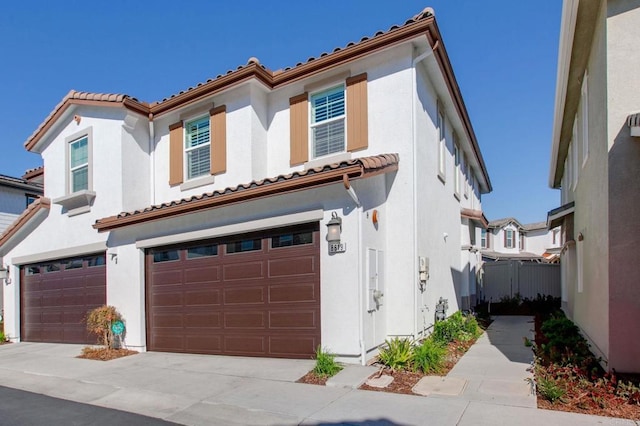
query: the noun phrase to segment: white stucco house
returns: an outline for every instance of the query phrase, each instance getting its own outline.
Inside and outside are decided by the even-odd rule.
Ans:
[[[283,70],[272,71],[253,58],[245,65],[158,102],[146,103],[126,95],[70,91],[25,143],[26,149],[41,154],[45,168],[45,196],[35,203],[0,238],[0,252],[10,271],[10,284],[5,285],[5,332],[12,341],[90,342],[81,320],[87,309],[105,303],[116,306],[126,320],[125,346],[138,350],[277,357],[309,358],[320,344],[347,362],[367,362],[388,336],[421,336],[432,326],[439,297],[449,299],[450,314],[473,303],[482,222],[481,195],[492,190],[487,170],[432,11],[428,8],[403,24]]]
[[[576,323],[589,342],[594,353],[602,358],[605,368],[623,372],[640,373],[640,343],[637,330],[640,323],[640,288],[637,284],[640,273],[640,253],[636,247],[640,236],[640,223],[637,219],[640,189],[640,102],[640,54],[637,43],[640,38],[640,2],[626,0],[564,0],[562,14],[549,185],[561,190],[561,206],[548,213],[548,227],[562,226],[562,306],[568,317]]]
[[[516,219],[511,217],[489,221],[486,229],[481,229],[481,240],[482,256],[487,260],[525,260],[541,262],[552,262],[557,260],[560,249],[560,226],[549,230],[546,222],[541,222],[522,224]]]

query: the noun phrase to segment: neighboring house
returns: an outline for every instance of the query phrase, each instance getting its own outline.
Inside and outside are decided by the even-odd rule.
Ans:
[[[27,207],[30,204],[43,194],[43,188],[42,183],[30,177],[29,173],[21,178],[17,178],[4,175],[0,175],[0,235],[9,226],[13,223],[16,219]]]
[[[252,57],[246,65],[150,105],[127,96],[70,91],[25,143],[27,150],[41,154],[46,168],[44,197],[32,205],[0,240],[0,252],[10,269],[11,285],[5,285],[5,331],[12,341],[90,342],[81,320],[87,310],[104,302],[117,307],[126,320],[126,346],[140,350],[279,357],[309,358],[320,344],[347,362],[367,362],[388,336],[422,336],[434,322],[435,306],[441,296],[449,300],[449,314],[474,302],[482,216],[480,195],[491,190],[489,177],[432,11],[427,9],[403,24],[283,70],[271,71]]]
[[[533,223],[524,225],[514,218],[510,217],[488,222],[487,228],[481,231],[481,239],[482,255],[485,260],[523,260],[552,262],[556,260],[560,249],[560,227],[548,230],[546,222]]]
[[[561,190],[561,206],[548,213],[548,227],[562,225],[563,241],[562,259],[562,306],[567,315],[579,326],[595,354],[603,359],[606,368],[622,372],[640,372],[640,341],[637,330],[640,323],[640,288],[637,284],[640,273],[640,253],[637,248],[640,232],[638,217],[640,186],[640,109],[640,53],[636,42],[640,39],[640,3],[636,1],[591,1],[565,0],[563,5],[556,91],[555,112],[549,182],[550,186]]]

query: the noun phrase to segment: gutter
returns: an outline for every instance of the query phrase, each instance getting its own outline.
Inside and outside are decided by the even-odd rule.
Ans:
[[[418,191],[417,186],[417,138],[418,140],[416,121],[417,76],[416,69],[417,64],[428,57],[433,55],[434,49],[438,47],[439,43],[437,41],[433,48],[425,52],[413,59],[412,64],[412,90],[411,121],[413,138],[412,145],[412,154],[413,158],[412,171],[413,192],[412,196],[413,200],[413,283],[416,287],[413,289],[414,305],[414,326],[413,335],[415,340],[417,338],[418,328],[418,294],[417,285],[419,281],[418,262],[418,244],[417,237],[418,221],[417,217],[418,213],[417,202]]]

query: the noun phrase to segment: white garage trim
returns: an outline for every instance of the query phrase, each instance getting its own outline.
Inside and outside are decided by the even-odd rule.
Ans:
[[[317,221],[323,219],[324,210],[320,209],[309,211],[249,221],[207,229],[148,239],[140,240],[136,242],[136,248],[142,249],[185,242],[224,236],[268,229]]]
[[[57,250],[45,252],[24,256],[16,257],[11,259],[11,263],[14,265],[21,265],[45,261],[78,256],[100,252],[104,252],[107,248],[106,242],[100,242],[78,246]]]

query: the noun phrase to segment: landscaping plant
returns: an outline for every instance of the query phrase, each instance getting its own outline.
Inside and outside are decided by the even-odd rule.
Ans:
[[[318,346],[315,354],[316,356],[316,364],[313,370],[313,373],[320,377],[329,377],[333,376],[339,372],[343,368],[335,360],[335,355],[330,353],[325,349],[324,351],[321,346]]]
[[[408,369],[411,365],[414,355],[412,342],[407,338],[400,338],[396,337],[391,340],[386,340],[385,345],[380,350],[379,357],[379,361],[393,371],[397,370]]]
[[[111,327],[113,322],[118,321],[123,321],[122,317],[115,307],[106,305],[96,308],[88,313],[86,320],[88,331],[98,336],[98,343],[109,349],[114,349],[115,339]]]
[[[426,374],[433,373],[440,373],[444,366],[447,350],[445,346],[438,342],[430,338],[422,340],[422,343],[414,348],[413,364],[414,370],[421,371]]]

